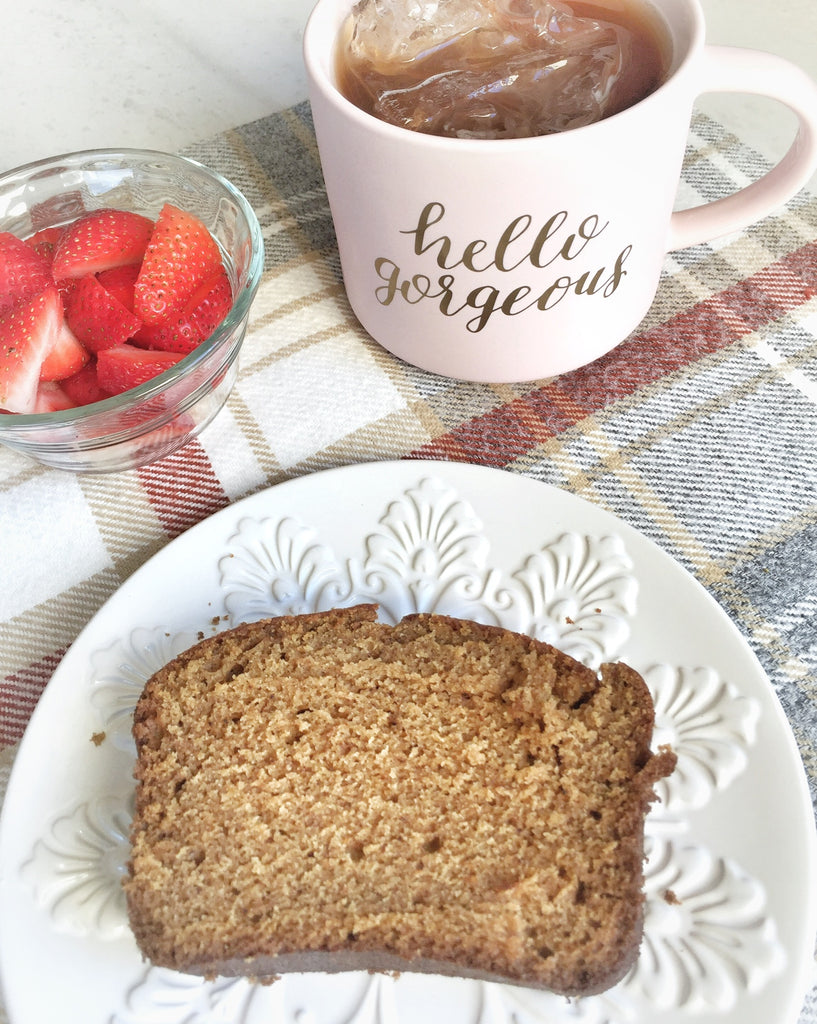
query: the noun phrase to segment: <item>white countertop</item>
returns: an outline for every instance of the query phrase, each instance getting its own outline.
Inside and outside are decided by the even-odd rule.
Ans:
[[[140,0],[76,0],[58,5],[54,0],[30,0],[4,11],[2,50],[15,56],[0,62],[0,92],[4,99],[0,145],[0,170],[60,152],[95,147],[137,146],[171,151],[306,99],[306,85],[300,50],[303,27],[314,0],[240,0],[228,5],[221,0]],[[710,41],[772,50],[798,63],[817,78],[817,6],[810,0],[703,0]],[[743,141],[773,159],[783,153],[793,137],[793,117],[779,105],[755,96],[706,97],[699,105],[734,130]]]

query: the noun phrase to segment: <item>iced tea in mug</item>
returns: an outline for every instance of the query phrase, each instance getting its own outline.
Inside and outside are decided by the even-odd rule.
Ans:
[[[655,91],[667,75],[671,49],[665,24],[645,0],[575,0],[428,0],[361,0],[352,10],[338,47],[337,76],[340,91],[356,106],[388,123],[433,135],[478,139],[524,138],[545,135],[591,124],[628,108]]]
[[[304,52],[314,124],[349,304],[364,329],[390,352],[416,366],[448,377],[492,383],[538,380],[585,366],[614,348],[636,329],[653,302],[668,252],[744,229],[789,200],[817,168],[817,84],[793,64],[766,52],[707,45],[701,0],[594,0],[594,8],[560,0],[317,0],[304,34]],[[759,93],[784,103],[797,117],[799,133],[785,157],[767,173],[719,200],[676,210],[677,194],[694,101],[705,92]],[[347,81],[348,53],[339,61],[340,40],[378,36],[376,70],[389,70],[383,97],[404,106],[396,125],[360,109],[341,88],[338,75]],[[464,109],[448,90],[451,76],[440,70],[442,59],[467,84]],[[536,98],[532,108],[504,88],[519,82]],[[440,15],[456,11],[464,20],[438,35]],[[618,93],[629,69],[645,76],[631,92]],[[452,64],[455,43],[464,45],[470,64]],[[428,77],[414,75],[413,61],[430,60]],[[556,123],[541,123],[540,113],[556,107]],[[559,105],[537,88],[553,84]]]

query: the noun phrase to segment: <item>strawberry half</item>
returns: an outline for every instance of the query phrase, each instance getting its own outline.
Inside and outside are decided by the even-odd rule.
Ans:
[[[219,248],[206,226],[195,216],[166,203],[158,217],[148,244],[136,283],[134,297],[134,311],[146,324],[153,325],[182,311],[197,288],[215,274],[223,265]]]
[[[17,305],[44,290],[52,281],[49,261],[41,254],[11,233],[0,231],[0,318]]]
[[[64,321],[58,331],[54,345],[43,361],[40,372],[40,379],[41,383],[61,381],[79,372],[90,359],[90,353],[77,339]]]
[[[221,266],[216,273],[197,288],[180,314],[158,324],[145,326],[133,336],[134,343],[144,347],[167,351],[189,353],[211,334],[228,313],[232,305],[232,289],[225,271]]]
[[[111,397],[99,385],[97,374],[96,360],[92,358],[80,371],[60,382],[60,387],[76,406],[84,406]]]
[[[208,337],[228,314],[232,306],[233,299],[232,286],[222,265],[216,274],[196,291],[187,307],[190,319],[196,325],[203,341]]]
[[[131,312],[133,312],[134,288],[139,271],[139,264],[129,264],[99,273],[97,278],[102,286]]]
[[[88,275],[77,280],[75,286],[66,297],[66,321],[78,340],[93,352],[123,344],[141,327],[141,321],[104,287],[94,275]]]
[[[75,404],[57,383],[41,383],[37,391],[34,410],[35,413],[48,413],[74,408]]]
[[[53,349],[64,321],[61,302],[57,288],[52,283],[43,291],[18,305],[0,320],[0,409],[14,413],[29,413],[34,412],[41,368],[48,353]]]
[[[99,351],[97,358],[97,376],[100,387],[110,395],[120,394],[153,378],[182,359],[182,354],[175,353],[143,350],[128,344]]]
[[[137,263],[142,259],[154,225],[148,218],[132,212],[113,209],[99,209],[85,214],[66,226],[55,247],[52,270],[55,279],[76,278],[132,263]]]
[[[29,246],[34,249],[47,260],[50,266],[52,261],[57,242],[63,231],[63,227],[49,227],[41,229],[25,239],[25,243]]]

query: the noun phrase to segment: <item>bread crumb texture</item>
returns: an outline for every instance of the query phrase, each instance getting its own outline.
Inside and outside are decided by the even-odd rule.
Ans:
[[[393,627],[378,623],[374,605],[349,609],[250,623],[207,639],[170,663],[148,682],[136,709],[137,787],[130,874],[125,884],[132,929],[143,954],[157,965],[193,973],[275,974],[275,965],[307,952],[329,954],[320,969],[331,969],[332,955],[354,953],[354,962],[402,966],[437,964],[443,971],[503,979],[574,995],[603,990],[617,981],[635,961],[642,931],[643,822],[656,780],[672,771],[674,755],[649,750],[655,712],[642,677],[623,664],[604,666],[599,675],[548,645],[502,629],[439,616],[413,615]]]

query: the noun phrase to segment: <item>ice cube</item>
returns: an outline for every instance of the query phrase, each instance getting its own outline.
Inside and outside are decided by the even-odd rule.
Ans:
[[[623,25],[575,14],[569,4],[555,0],[359,0],[353,10],[353,24],[346,56],[346,71],[356,82],[353,92],[368,96],[369,111],[391,123],[427,133],[465,137],[524,137],[546,134],[592,123],[637,99],[628,66],[634,66],[632,35]]]
[[[377,0],[358,0],[353,9],[353,31],[350,43],[352,53],[387,71],[400,64],[423,59],[439,48],[444,47],[476,30],[488,27],[492,19],[493,4],[478,0]]]

